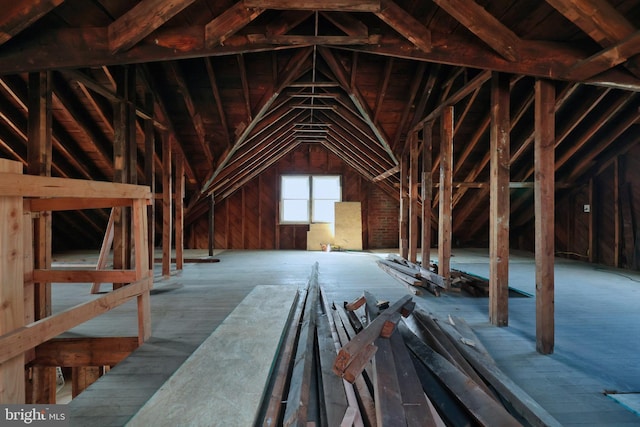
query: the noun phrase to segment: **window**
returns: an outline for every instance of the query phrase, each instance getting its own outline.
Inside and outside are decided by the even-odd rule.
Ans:
[[[280,217],[282,223],[314,223],[321,222],[334,223],[334,206],[335,202],[341,201],[341,189],[340,176],[319,175],[315,176],[309,175],[289,175],[281,177],[281,202]]]

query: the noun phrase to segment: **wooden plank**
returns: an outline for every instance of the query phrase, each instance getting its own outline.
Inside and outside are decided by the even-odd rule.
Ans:
[[[534,142],[535,188],[534,202],[535,208],[535,247],[536,269],[536,347],[537,351],[543,354],[553,354],[554,342],[554,194],[554,151],[555,121],[554,107],[555,99],[555,90],[553,82],[546,80],[537,80],[535,84],[535,138]]]
[[[390,275],[396,279],[402,284],[414,295],[421,295],[421,291],[415,287],[422,285],[422,280],[405,274],[389,266],[382,263],[378,262],[379,267],[385,271]]]
[[[539,427],[547,426],[552,427],[559,427],[561,424],[515,383],[511,378],[498,368],[494,361],[486,351],[482,351],[483,347],[481,342],[468,325],[456,317],[454,327],[447,327],[442,330],[450,336],[452,341],[467,360],[498,393],[532,426]],[[462,338],[474,343],[473,347],[463,343]]]
[[[374,343],[378,349],[374,357],[373,362],[374,377],[373,382],[376,411],[377,427],[394,426],[402,426],[407,425],[405,411],[403,403],[400,384],[396,369],[392,347],[389,339],[381,338],[377,338]]]
[[[505,408],[482,390],[465,374],[417,338],[404,323],[400,323],[399,329],[408,347],[442,382],[464,406],[481,425],[488,426],[509,426],[520,427],[521,425]]]
[[[336,349],[331,332],[327,313],[317,313],[317,331],[318,349],[321,378],[321,388],[320,403],[321,411],[324,412],[326,421],[329,426],[336,426],[340,425],[349,405],[348,404],[343,380],[332,372],[332,367],[336,353]]]
[[[57,367],[106,366],[114,366],[124,359],[139,346],[137,337],[91,337],[89,338],[56,338],[39,345],[35,349],[35,358],[32,362],[33,365]]]
[[[280,422],[282,414],[283,402],[282,398],[285,394],[285,390],[289,375],[289,370],[293,360],[295,344],[298,334],[298,327],[302,315],[307,293],[307,289],[301,289],[296,296],[295,307],[292,313],[283,342],[274,372],[275,379],[269,387],[268,396],[262,424],[263,427],[270,427],[276,425]]]
[[[395,362],[398,380],[401,385],[400,390],[401,397],[405,412],[406,422],[407,427],[435,427],[436,425],[434,418],[431,414],[428,403],[407,348],[399,331],[395,331],[390,338],[390,342]]]
[[[131,206],[132,202],[132,199],[124,198],[94,198],[88,199],[68,197],[60,197],[58,198],[40,198],[27,200],[29,209],[34,212],[41,211],[61,211],[72,210],[97,209],[126,206]]]
[[[341,11],[348,12],[376,12],[380,11],[380,0],[360,0],[356,1],[342,0],[312,0],[301,2],[294,0],[244,0],[244,6],[251,8],[259,8],[285,10]]]
[[[489,237],[490,241],[489,280],[490,284],[489,301],[489,319],[492,324],[498,326],[508,326],[509,268],[509,226],[510,204],[510,105],[510,80],[509,76],[499,73],[492,74],[491,91],[490,174],[490,213],[489,224],[490,228]]]
[[[195,1],[193,0],[182,0],[167,2],[163,0],[144,0],[129,10],[108,26],[108,34],[109,48],[112,54],[128,50],[140,41]]]
[[[106,267],[108,258],[111,248],[113,241],[113,237],[114,211],[115,210],[111,209],[109,218],[105,232],[98,259],[96,267],[96,270],[104,270]],[[101,282],[94,282],[91,289],[91,293],[94,294],[98,293],[100,289]]]
[[[148,187],[137,185],[63,178],[41,176],[21,175],[0,172],[0,196],[47,197],[90,198],[96,198],[100,199],[111,198],[117,199],[121,198],[134,199],[151,199],[151,194]]]
[[[354,383],[358,396],[362,410],[361,416],[367,421],[367,425],[371,426],[376,425],[375,404],[372,396],[363,375],[358,375],[355,379]],[[346,312],[338,305],[336,305],[336,310],[332,310],[335,326],[341,345],[345,345],[349,340],[349,338],[355,336],[353,329],[349,330],[350,324],[346,316]],[[370,378],[372,378],[370,365],[365,367],[365,371]],[[340,327],[341,323],[344,327]]]
[[[446,422],[445,426],[460,427],[469,427],[475,424],[472,418],[455,399],[451,394],[441,383],[438,379],[417,357],[413,352],[409,352],[416,372],[416,375],[420,382],[425,393],[429,399],[437,409],[437,414],[443,418]]]
[[[333,366],[334,371],[337,375],[342,376],[348,366],[353,362],[355,357],[364,349],[372,343],[381,333],[386,324],[391,318],[393,314],[399,312],[407,303],[411,302],[412,296],[406,295],[397,301],[380,315],[363,330],[354,337],[345,345],[340,349]]]
[[[108,293],[100,297],[73,307],[20,328],[10,333],[3,335],[0,339],[0,364],[27,350],[47,341],[72,328],[112,309],[128,301],[132,298],[150,289],[152,282],[152,278],[147,278]]]
[[[24,227],[32,225],[23,223],[24,219],[22,201],[20,197],[10,196],[8,197],[0,197],[0,276],[2,283],[0,290],[0,335],[4,335],[22,327],[25,323],[25,307],[23,282],[25,273],[24,260]],[[0,402],[9,403],[21,404],[25,403],[24,360],[24,352],[18,352],[0,363]],[[18,174],[22,172],[22,163],[0,159],[0,171]]]
[[[315,348],[315,333],[317,318],[316,311],[319,297],[318,272],[318,263],[316,262],[313,267],[309,283],[307,300],[305,307],[296,350],[295,360],[292,372],[291,379],[283,421],[283,426],[297,426],[302,427],[307,425],[307,420],[312,379]]]
[[[136,281],[136,272],[133,270],[125,270],[121,269],[113,270],[50,270],[36,269],[33,273],[34,281],[39,282],[68,283],[92,283],[96,282],[105,283],[129,283]]]
[[[473,368],[463,356],[440,327],[441,322],[437,322],[427,313],[422,310],[416,310],[411,317],[406,320],[405,322],[419,338],[451,363],[462,371],[467,375],[489,396],[497,399],[492,391],[488,388],[484,382]]]
[[[386,265],[398,271],[403,273],[408,276],[415,278],[421,278],[421,274],[419,269],[407,266],[403,264],[399,264],[399,263],[383,259],[377,261],[377,263]]]
[[[452,228],[452,210],[453,152],[454,106],[444,108],[441,120],[440,174],[439,201],[439,221],[438,244],[438,274],[443,277],[445,283],[448,289],[450,283],[451,275],[450,268]]]

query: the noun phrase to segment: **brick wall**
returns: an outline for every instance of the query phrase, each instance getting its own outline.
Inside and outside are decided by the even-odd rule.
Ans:
[[[368,211],[369,249],[392,248],[397,248],[399,245],[399,226],[398,221],[399,207],[399,203],[376,186],[370,183],[368,191]]]

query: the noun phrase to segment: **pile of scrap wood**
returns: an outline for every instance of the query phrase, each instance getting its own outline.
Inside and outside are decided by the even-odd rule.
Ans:
[[[266,392],[262,412],[255,425],[271,426],[432,426],[560,426],[557,421],[505,375],[497,366],[468,325],[462,319],[437,320],[424,311],[416,308],[410,294],[392,303],[381,301],[368,292],[351,303],[330,304],[317,282],[317,263],[304,296],[300,300],[291,317],[290,327],[284,337],[280,356],[274,365],[274,375]]]
[[[421,289],[425,289],[439,297],[441,289],[445,289],[445,283],[443,277],[433,271],[434,266],[423,266],[411,262],[397,255],[390,254],[384,259],[382,259],[377,262],[380,268],[384,270],[390,275],[395,278],[407,288],[413,295],[421,295]]]

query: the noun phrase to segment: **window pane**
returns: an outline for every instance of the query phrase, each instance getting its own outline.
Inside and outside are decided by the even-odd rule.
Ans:
[[[336,176],[314,176],[312,188],[313,188],[313,199],[330,199],[334,200],[339,201],[341,196],[340,185],[340,177]]]
[[[335,200],[313,200],[313,222],[329,222],[334,223]]]
[[[282,219],[285,222],[308,222],[309,218],[308,201],[306,200],[283,200]]]
[[[309,178],[306,176],[282,176],[282,199],[309,199]]]

